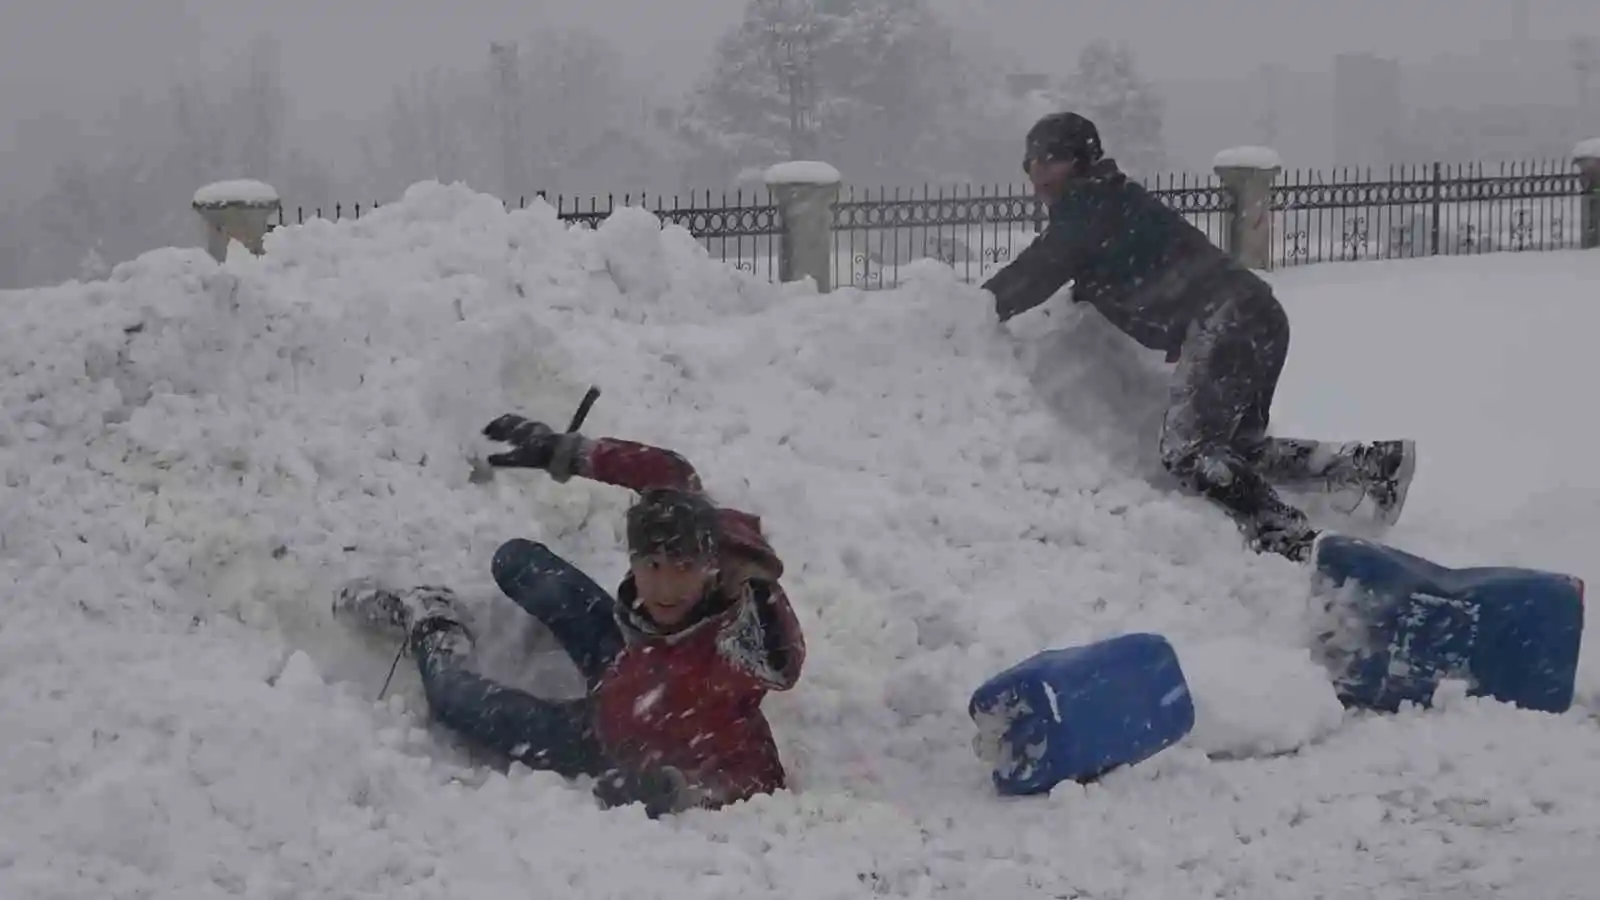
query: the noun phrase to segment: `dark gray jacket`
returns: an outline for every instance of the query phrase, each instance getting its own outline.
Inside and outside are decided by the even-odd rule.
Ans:
[[[1206,315],[1228,297],[1242,296],[1266,309],[1277,303],[1266,283],[1235,261],[1188,221],[1120,171],[1112,159],[1102,159],[1085,178],[1075,179],[1051,207],[1048,228],[1009,264],[982,285],[995,296],[996,312],[1002,322],[1042,304],[1071,280],[1074,301],[1088,303],[1140,344],[1166,352],[1169,361],[1176,360],[1191,322]]]

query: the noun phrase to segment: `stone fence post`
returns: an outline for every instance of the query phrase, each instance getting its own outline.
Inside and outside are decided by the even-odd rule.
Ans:
[[[1222,151],[1214,158],[1214,170],[1231,196],[1233,209],[1225,215],[1230,254],[1240,263],[1251,269],[1268,269],[1272,262],[1271,187],[1283,167],[1277,152],[1268,147],[1242,146]]]
[[[839,196],[841,175],[833,166],[821,162],[795,161],[774,165],[766,171],[764,179],[779,208],[781,227],[779,255],[779,277],[782,282],[798,281],[810,276],[816,283],[819,294],[832,291],[833,247],[832,235],[833,205]]]
[[[256,256],[264,255],[264,238],[273,215],[281,210],[281,202],[276,190],[263,182],[248,180],[233,180],[212,183],[201,188],[193,197],[192,206],[202,219],[207,251],[218,263],[225,262],[230,241],[237,240]]]
[[[1574,150],[1574,161],[1579,171],[1582,190],[1580,201],[1580,247],[1584,249],[1600,249],[1600,137],[1580,143]]]

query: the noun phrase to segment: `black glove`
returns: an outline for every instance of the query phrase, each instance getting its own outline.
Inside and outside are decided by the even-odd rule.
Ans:
[[[675,813],[694,805],[692,792],[683,773],[676,768],[666,767],[654,767],[643,771],[629,772],[615,770],[604,773],[596,779],[593,794],[606,809],[639,803],[643,804],[648,818],[655,819],[662,815]]]
[[[506,468],[530,468],[547,470],[557,481],[566,481],[572,474],[577,452],[582,439],[577,433],[557,433],[547,424],[530,420],[515,414],[505,414],[495,419],[485,426],[482,433],[491,440],[513,444],[513,450],[488,455],[485,460],[490,466]]]

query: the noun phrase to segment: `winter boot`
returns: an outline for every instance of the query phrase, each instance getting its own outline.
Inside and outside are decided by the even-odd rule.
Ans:
[[[1327,494],[1354,492],[1345,513],[1354,513],[1363,501],[1371,500],[1375,519],[1390,527],[1399,520],[1415,469],[1416,457],[1415,441],[1409,440],[1334,443],[1291,438],[1265,438],[1251,446],[1243,455],[1271,483],[1285,487],[1313,488]]]
[[[1277,553],[1297,562],[1306,560],[1317,533],[1309,524],[1304,512],[1284,501],[1259,470],[1231,453],[1214,453],[1202,456],[1185,471],[1185,485],[1220,506],[1232,518],[1254,551]]]
[[[388,588],[371,579],[360,579],[347,584],[336,592],[332,605],[333,618],[371,633],[406,640],[420,630],[418,626],[437,620],[446,620],[458,626],[462,624],[456,598],[451,588],[440,586],[420,586],[397,590]]]
[[[1356,451],[1356,465],[1362,474],[1367,497],[1373,504],[1375,518],[1387,526],[1393,526],[1400,518],[1416,468],[1416,446],[1413,440],[1378,441],[1364,445]]]
[[[1286,506],[1287,514],[1258,515],[1255,520],[1242,526],[1249,537],[1250,548],[1260,553],[1275,553],[1295,562],[1306,562],[1310,557],[1319,532],[1309,526],[1302,512]]]

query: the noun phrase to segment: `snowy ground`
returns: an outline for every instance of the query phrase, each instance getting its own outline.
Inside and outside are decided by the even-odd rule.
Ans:
[[[120,267],[108,282],[0,295],[0,565],[5,576],[0,641],[0,898],[89,898],[922,897],[1270,898],[1581,897],[1600,875],[1600,736],[1587,708],[1556,718],[1458,698],[1431,713],[1345,718],[1304,650],[1306,575],[1287,561],[1248,555],[1221,516],[1160,486],[1147,450],[1164,367],[1057,301],[999,330],[979,293],[936,265],[902,270],[903,289],[813,296],[730,271],[645,213],[622,212],[597,232],[565,232],[548,209],[509,214],[492,198],[434,186],[358,220],[274,231],[267,256],[215,265],[198,250],[160,251]],[[556,693],[572,687],[515,609],[496,597],[486,566],[496,544],[514,534],[545,540],[611,584],[620,573],[621,490],[514,473],[483,487],[466,481],[482,423],[512,408],[562,423],[589,382],[605,390],[586,431],[664,443],[692,458],[720,497],[764,515],[813,650],[800,688],[768,702],[797,790],[730,809],[651,823],[638,810],[599,812],[586,790],[541,773],[484,770],[419,717],[415,677],[404,662],[385,702],[373,703],[395,649],[346,635],[325,614],[332,586],[356,573],[451,581],[473,597],[497,672]],[[1333,437],[1416,435],[1424,464],[1395,542],[1452,561],[1548,564],[1600,583],[1600,476],[1592,470],[1588,342],[1600,324],[1600,254],[1547,254],[1316,267],[1276,275],[1297,330],[1278,410],[1280,432]],[[971,749],[966,697],[986,676],[1034,651],[1135,629],[1159,629],[1177,642],[1200,705],[1200,725],[1187,743],[1096,785],[1029,800],[997,799]],[[1596,702],[1600,678],[1586,659],[1581,699]]]

